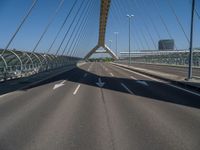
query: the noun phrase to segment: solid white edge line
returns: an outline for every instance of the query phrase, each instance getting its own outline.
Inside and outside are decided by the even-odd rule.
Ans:
[[[128,69],[117,66],[115,66],[121,69],[125,70],[132,73],[145,77],[155,81],[164,83],[165,84],[174,88],[177,88],[178,89],[189,93],[200,97],[200,94],[197,93],[183,88],[170,84],[162,81],[163,80],[156,79],[152,77],[150,77],[146,75],[144,75],[142,74]]]
[[[180,90],[182,90],[189,93],[200,97],[200,94],[197,93],[183,88],[170,84],[166,83],[168,85],[172,87],[176,88]]]
[[[73,95],[76,95],[80,87],[80,83],[76,88],[74,92],[73,91]]]
[[[124,86],[124,90],[125,88],[130,94],[134,94],[125,84],[121,83],[120,83],[123,88]]]

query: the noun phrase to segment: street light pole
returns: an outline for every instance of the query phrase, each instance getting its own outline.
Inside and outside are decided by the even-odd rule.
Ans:
[[[119,33],[118,32],[114,32],[114,33],[116,36],[116,56],[118,56],[118,35]]]
[[[127,15],[127,16],[129,20],[129,66],[131,63],[131,57],[130,55],[131,51],[130,53],[131,45],[131,18],[135,16],[133,15]]]
[[[195,6],[195,0],[192,1],[192,6],[191,21],[191,29],[190,33],[191,31],[190,36],[190,46],[189,51],[190,49],[189,58],[189,62],[188,75],[188,79],[189,81],[192,77],[192,71],[193,57],[193,35],[194,21]]]

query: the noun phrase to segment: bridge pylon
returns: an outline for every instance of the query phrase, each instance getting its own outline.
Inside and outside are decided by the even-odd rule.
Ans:
[[[101,9],[100,16],[99,33],[99,40],[97,45],[86,55],[84,59],[88,59],[95,53],[97,53],[98,48],[103,48],[105,51],[101,53],[107,53],[111,55],[110,56],[114,59],[118,59],[117,55],[105,44],[105,37],[107,22],[107,20],[109,12],[111,0],[101,0]],[[99,53],[100,53],[102,52],[98,52]]]
[[[94,53],[106,53],[110,54],[110,56],[114,59],[118,59],[117,55],[106,45],[101,46],[99,45],[95,46],[85,57],[85,59],[89,59]],[[106,51],[101,52],[97,52],[98,48],[99,49],[102,48]]]

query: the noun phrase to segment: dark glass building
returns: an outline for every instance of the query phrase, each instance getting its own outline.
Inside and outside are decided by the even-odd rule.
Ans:
[[[174,47],[175,43],[173,39],[167,39],[165,40],[160,40],[158,44],[159,51],[160,50],[162,51],[167,50],[174,50]]]

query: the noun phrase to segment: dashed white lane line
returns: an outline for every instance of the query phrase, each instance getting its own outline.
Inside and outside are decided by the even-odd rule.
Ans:
[[[140,84],[145,86],[149,86],[147,82],[140,80],[135,81]]]
[[[108,70],[105,66],[101,64],[101,65],[105,71],[109,71]]]
[[[136,74],[140,76],[142,76],[146,78],[150,79],[154,81],[161,82],[167,85],[172,87],[186,92],[200,97],[200,94],[186,89],[179,87],[175,85],[173,85],[169,83],[163,82],[163,81],[149,76],[139,73],[136,72],[128,69],[116,66],[117,68],[121,68],[119,69],[125,70],[132,73]]]
[[[76,95],[80,87],[80,83],[76,88],[74,92],[73,91],[73,95]]]
[[[131,70],[127,70],[129,69],[118,67],[120,68],[127,71],[138,75],[152,80],[159,82],[164,82],[160,80],[146,75],[139,73]]]
[[[140,73],[134,71],[124,68],[116,66],[117,67],[123,70],[125,70],[132,73],[136,74],[140,76],[142,76],[149,79],[159,82],[163,82],[161,80],[157,79],[154,78]]]
[[[113,73],[110,73],[111,76],[114,77]]]
[[[135,77],[131,76],[130,77],[131,79],[136,80],[137,80]]]
[[[140,80],[139,80],[132,76],[130,76],[131,79],[136,80],[137,83],[147,86],[149,86],[147,82]]]
[[[131,94],[135,94],[125,85],[126,84],[120,83],[122,87],[130,93]]]
[[[90,71],[92,67],[92,64],[90,64],[89,69],[88,67],[87,71]]]

